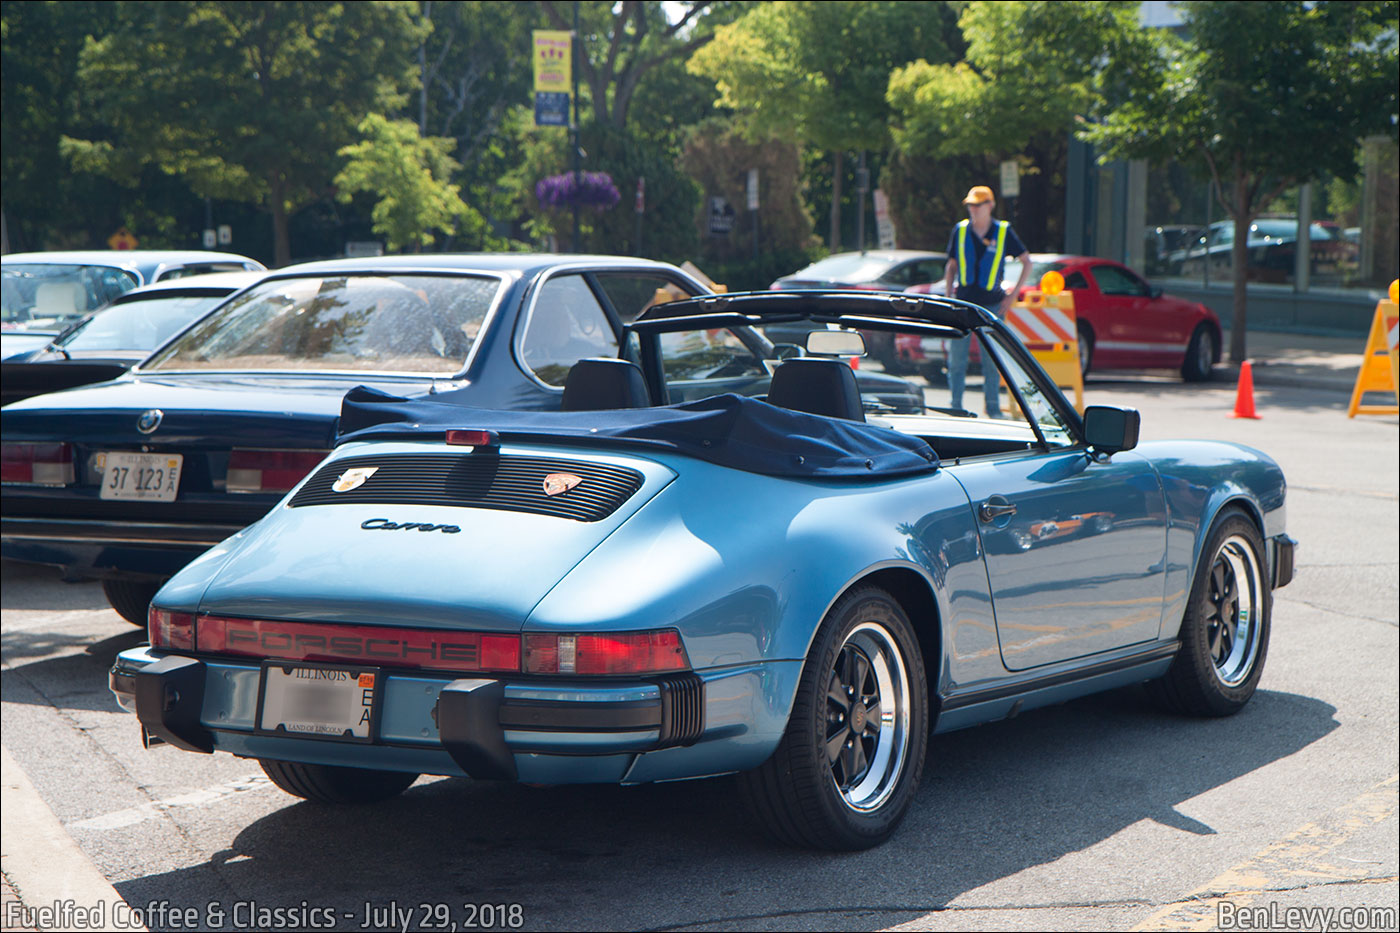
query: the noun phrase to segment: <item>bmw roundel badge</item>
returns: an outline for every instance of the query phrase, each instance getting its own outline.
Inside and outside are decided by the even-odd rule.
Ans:
[[[159,427],[163,419],[163,412],[158,409],[151,409],[144,412],[138,417],[136,426],[139,431],[144,434],[151,434]]]
[[[583,481],[581,477],[570,473],[551,473],[544,478],[543,485],[543,490],[546,496],[555,496],[565,493],[579,485]]]

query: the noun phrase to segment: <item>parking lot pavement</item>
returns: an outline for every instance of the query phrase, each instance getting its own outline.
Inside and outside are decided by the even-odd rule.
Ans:
[[[1232,421],[1228,369],[1204,387],[1150,374],[1091,379],[1086,400],[1141,408],[1144,439],[1189,436],[1234,439],[1271,452],[1289,476],[1289,531],[1300,540],[1298,579],[1277,594],[1274,639],[1259,696],[1243,714],[1206,723],[1157,715],[1132,690],[1095,697],[935,739],[914,811],[890,844],[844,857],[781,850],[753,838],[723,780],[634,788],[540,788],[424,778],[401,799],[347,816],[293,800],[270,787],[250,761],[140,748],[133,719],[113,706],[102,676],[113,655],[142,637],[106,608],[96,584],[64,585],[52,571],[5,564],[2,597],[5,776],[3,783],[5,905],[47,906],[65,898],[52,884],[86,885],[85,904],[120,895],[134,904],[331,903],[359,918],[363,910],[449,903],[459,924],[463,902],[523,904],[526,929],[1069,929],[1207,929],[1250,910],[1393,908],[1397,901],[1397,759],[1400,574],[1400,450],[1393,416],[1348,420],[1343,413],[1361,353],[1320,339],[1250,334],[1263,421]],[[11,829],[25,813],[40,830]]]

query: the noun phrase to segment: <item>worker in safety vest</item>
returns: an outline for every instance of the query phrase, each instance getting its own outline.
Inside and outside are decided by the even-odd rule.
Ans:
[[[974,186],[963,201],[970,217],[954,226],[947,249],[948,259],[945,275],[945,294],[979,305],[999,318],[1003,318],[1031,273],[1030,256],[1008,221],[993,220],[992,214],[995,204],[993,192],[988,186]],[[971,341],[970,337],[948,341],[948,369],[952,408],[961,409]],[[995,366],[983,353],[985,411],[989,417],[1000,417],[999,380]],[[1005,261],[1009,257],[1020,261],[1021,273],[1015,286],[1009,294],[1001,287]]]

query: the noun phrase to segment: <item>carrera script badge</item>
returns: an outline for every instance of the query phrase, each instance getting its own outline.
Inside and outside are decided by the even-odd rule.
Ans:
[[[331,490],[337,493],[347,492],[355,489],[364,484],[367,479],[377,471],[379,467],[358,467],[349,469],[340,475],[333,485]]]
[[[543,491],[548,496],[555,496],[565,493],[579,485],[583,481],[581,477],[568,473],[551,473],[544,478],[543,485]]]

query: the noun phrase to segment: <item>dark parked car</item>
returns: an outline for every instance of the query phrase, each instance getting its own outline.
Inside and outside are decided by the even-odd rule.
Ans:
[[[146,605],[162,581],[208,548],[258,519],[325,456],[334,441],[341,398],[361,383],[409,396],[461,389],[481,408],[558,410],[566,376],[579,359],[629,352],[618,343],[624,325],[662,297],[704,295],[702,284],[668,264],[612,257],[501,254],[413,256],[327,261],[279,270],[189,327],[129,373],[111,382],[22,400],[2,408],[4,504],[0,505],[0,555],[61,566],[71,578],[99,578],[112,605],[133,624],[144,624]],[[708,348],[676,344],[672,365],[696,378],[722,378],[740,394],[764,394],[779,353],[752,327],[715,333]],[[922,411],[922,390],[890,375],[869,372],[860,376],[865,405],[880,411]]]
[[[947,259],[946,253],[911,250],[875,250],[833,254],[805,268],[776,280],[770,286],[771,290],[812,290],[853,289],[896,292],[943,281]],[[871,355],[881,361],[888,373],[903,372],[889,333],[872,331],[864,334]],[[811,324],[774,323],[768,326],[765,333],[777,343],[800,343]]]
[[[203,316],[228,297],[262,279],[262,272],[231,272],[171,279],[124,293],[100,310],[92,313],[51,339],[45,337],[37,348],[7,356],[0,372],[0,405],[39,394],[116,378],[197,318]]]

